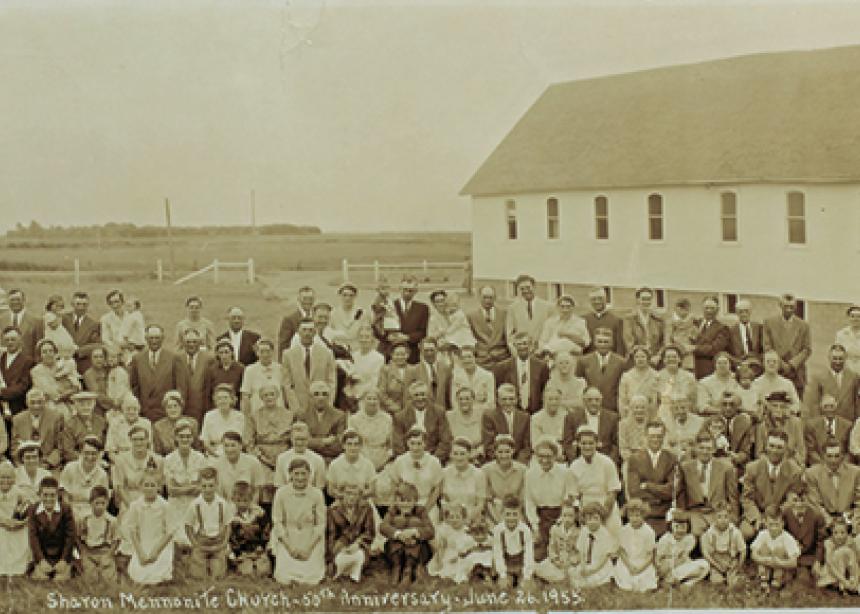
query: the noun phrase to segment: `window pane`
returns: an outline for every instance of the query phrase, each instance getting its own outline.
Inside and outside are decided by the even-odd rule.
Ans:
[[[789,220],[788,224],[789,242],[793,244],[805,244],[806,240],[805,233],[805,221],[801,219],[799,220]]]
[[[516,206],[515,201],[511,200],[507,200],[509,201],[506,201],[506,208],[508,215],[514,215]]]
[[[595,215],[598,217],[608,217],[608,201],[606,197],[600,196],[595,198]]]
[[[723,241],[737,241],[737,220],[734,218],[724,218],[722,221],[722,237]]]
[[[792,192],[788,194],[788,213],[789,217],[804,217],[804,194],[799,192]]]
[[[547,215],[550,217],[558,217],[558,199],[552,198],[547,200]]]
[[[604,218],[598,218],[596,221],[596,239],[609,239],[608,224],[608,219]]]
[[[732,314],[736,313],[736,309],[737,303],[739,298],[737,294],[726,294],[726,300],[727,312]]]
[[[663,203],[662,196],[657,194],[653,194],[648,197],[649,214],[654,215],[662,215],[662,205]]]
[[[665,294],[664,290],[660,289],[655,289],[655,301],[657,308],[661,308],[665,307]]]
[[[604,290],[606,298],[606,302],[608,305],[613,303],[612,302],[612,288],[608,286],[604,286]]]
[[[722,216],[735,216],[737,212],[737,205],[736,196],[734,193],[726,192],[721,195],[722,209]]]
[[[649,221],[649,238],[652,240],[663,240],[663,233],[662,218],[650,218]]]
[[[806,319],[806,305],[804,300],[797,299],[796,304],[795,315],[801,319]]]
[[[557,219],[549,219],[548,222],[548,229],[547,227],[548,238],[555,239],[559,238],[559,223]]]

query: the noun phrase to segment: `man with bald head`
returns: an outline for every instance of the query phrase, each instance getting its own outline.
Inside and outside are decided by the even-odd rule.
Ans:
[[[717,319],[719,308],[718,299],[714,296],[708,296],[702,301],[703,317],[697,321],[698,333],[695,344],[683,349],[693,354],[695,361],[695,373],[697,380],[714,373],[714,360],[717,355],[727,349],[729,342],[729,329]]]
[[[612,344],[608,350],[622,356],[626,355],[624,344],[623,327],[623,320],[608,309],[606,291],[601,287],[595,287],[589,293],[589,302],[592,310],[583,316],[586,322],[587,328],[592,341],[584,352],[589,353],[596,349],[595,335],[598,329],[608,329],[612,334]]]
[[[253,348],[256,343],[261,337],[258,333],[245,329],[245,315],[242,309],[237,306],[233,306],[227,311],[228,330],[220,335],[217,339],[218,341],[225,340],[229,341],[234,353],[234,360],[246,366],[256,362],[257,358]]]
[[[743,299],[737,302],[735,308],[738,322],[729,327],[729,352],[732,358],[732,366],[737,366],[745,357],[755,357],[760,363],[763,353],[762,324],[751,320],[752,307],[750,301]]]

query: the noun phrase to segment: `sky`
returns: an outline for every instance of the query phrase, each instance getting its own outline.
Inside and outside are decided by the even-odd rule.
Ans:
[[[757,52],[860,44],[860,2],[772,0],[600,1],[425,0],[421,1],[317,0],[0,0],[0,232],[33,219],[46,226],[121,222],[164,224],[164,198],[170,198],[174,225],[249,224],[253,189],[257,223],[313,224],[330,231],[469,230],[469,200],[457,193],[510,129],[551,83]]]

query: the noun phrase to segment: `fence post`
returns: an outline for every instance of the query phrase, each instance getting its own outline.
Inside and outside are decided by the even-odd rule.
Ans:
[[[379,261],[375,259],[374,264],[374,279],[375,283],[378,283],[380,279],[380,272]]]
[[[214,283],[217,284],[219,283],[219,262],[216,258],[214,261],[213,259],[213,273]]]
[[[80,262],[79,258],[74,258],[74,282],[76,286],[80,286]]]
[[[345,283],[349,281],[349,266],[348,261],[345,257],[342,261],[342,282]]]
[[[428,270],[428,263],[426,259],[422,261],[422,268],[424,273],[426,274]]]
[[[156,271],[158,284],[159,283],[163,283],[163,263],[162,259],[157,259],[157,264],[156,262],[157,267]]]
[[[248,267],[247,271],[248,275],[248,283],[253,284],[255,281],[255,271],[254,262],[253,258],[249,258],[248,263]]]

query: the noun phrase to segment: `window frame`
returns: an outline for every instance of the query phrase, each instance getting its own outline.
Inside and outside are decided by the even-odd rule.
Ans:
[[[598,194],[593,198],[594,216],[594,236],[596,241],[607,241],[610,239],[609,204],[608,196],[602,194]],[[598,210],[598,204],[601,199],[605,207],[605,212],[601,215]],[[602,221],[605,225],[605,237],[600,237],[601,223]]]
[[[519,237],[519,228],[517,216],[517,202],[513,199],[506,199],[504,208],[505,218],[505,236],[508,241],[516,241]]]
[[[803,247],[807,246],[809,241],[806,214],[807,210],[806,203],[806,193],[800,190],[791,190],[786,193],[786,237],[787,245],[793,247]],[[792,222],[798,222],[802,222],[803,242],[792,242]],[[791,214],[791,200],[793,195],[797,195],[801,196],[802,214],[799,216]]]
[[[546,224],[547,240],[559,240],[561,237],[560,217],[560,200],[556,197],[552,196],[546,199]],[[550,207],[551,203],[555,203],[555,214],[553,217],[550,213]],[[554,223],[555,237],[551,231]]]
[[[720,239],[723,244],[734,245],[739,243],[739,230],[738,199],[737,192],[730,190],[720,191],[719,208],[720,230]],[[725,209],[725,196],[731,196],[733,200],[734,210],[733,215],[727,215]],[[728,220],[734,221],[734,239],[726,239],[726,227],[725,225]]]
[[[656,243],[664,242],[666,237],[665,210],[665,198],[660,192],[653,192],[648,194],[646,201],[647,224],[646,228],[648,241]],[[660,238],[654,238],[652,231],[652,221],[659,219],[660,225]],[[660,210],[659,214],[653,214],[651,209],[652,201],[655,197],[659,199],[660,206]]]

